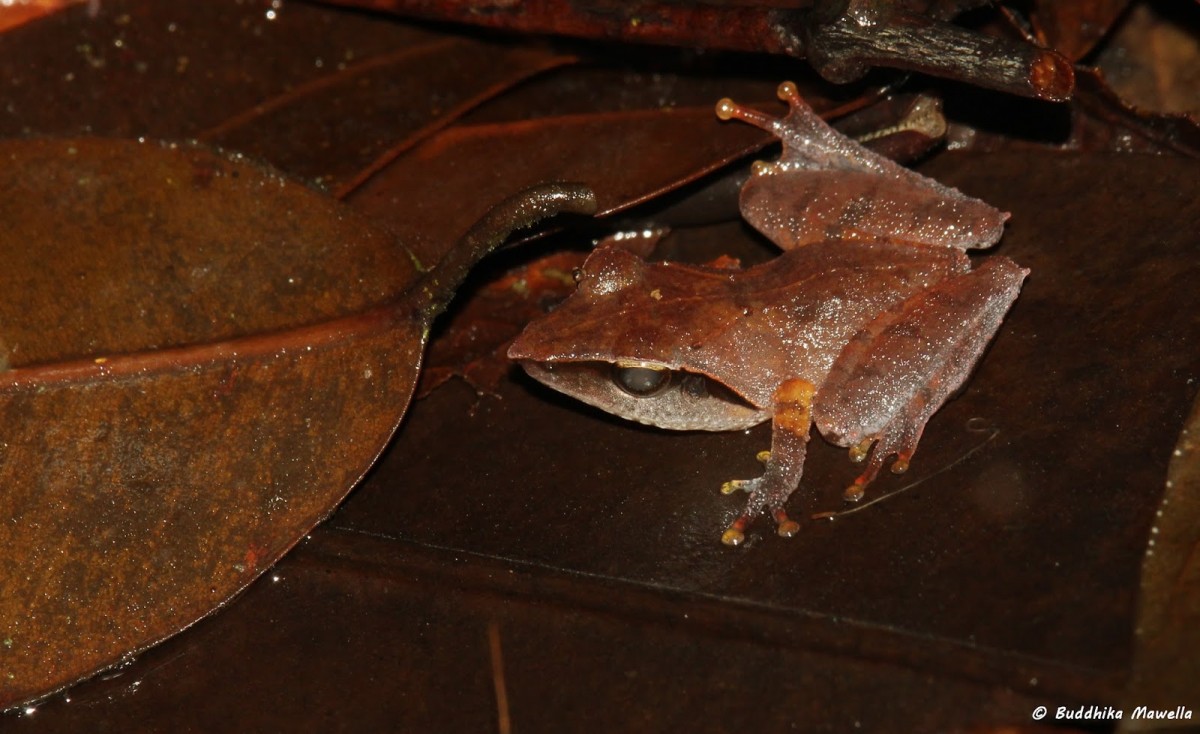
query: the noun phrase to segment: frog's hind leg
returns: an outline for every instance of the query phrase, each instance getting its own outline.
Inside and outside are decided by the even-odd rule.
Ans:
[[[928,420],[964,382],[1000,325],[1029,271],[1000,256],[988,260],[977,270],[955,276],[913,296],[894,309],[880,314],[850,340],[839,355],[814,402],[814,419],[821,433],[838,445],[850,446],[851,459],[868,461],[864,470],[846,491],[847,500],[858,500],[890,456],[897,456],[891,471],[898,473],[906,470]]]
[[[1008,215],[979,200],[901,166],[851,140],[826,124],[801,98],[794,84],[784,81],[777,92],[791,107],[783,118],[774,118],[725,98],[717,103],[716,114],[720,119],[738,119],[775,134],[783,142],[783,153],[776,163],[757,163],[741,194],[740,205],[744,218],[784,250],[831,240],[888,238],[918,244],[966,248],[987,247],[999,240]]]
[[[763,476],[749,480],[731,480],[721,487],[725,495],[742,489],[750,494],[745,511],[724,532],[721,539],[724,544],[732,546],[740,545],[745,539],[745,530],[765,507],[777,524],[777,531],[780,536],[791,537],[799,531],[799,525],[788,517],[782,506],[798,485],[802,475],[811,424],[811,408],[816,388],[811,382],[801,379],[793,379],[784,382],[775,392],[772,425],[772,443],[770,452],[761,452],[759,458],[766,461]]]

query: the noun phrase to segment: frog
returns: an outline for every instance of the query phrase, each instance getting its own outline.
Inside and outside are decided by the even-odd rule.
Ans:
[[[599,242],[576,273],[576,290],[554,310],[528,324],[507,353],[533,379],[611,414],[660,428],[684,431],[738,431],[771,421],[771,439],[760,477],[726,481],[723,493],[748,492],[746,505],[720,535],[724,545],[741,545],[753,520],[764,513],[774,519],[778,536],[793,537],[801,528],[784,507],[800,484],[812,428],[864,467],[842,494],[847,502],[859,501],[887,463],[896,474],[907,471],[927,422],[965,383],[1013,305],[1030,271],[1004,256],[991,255],[974,265],[965,251],[992,247],[1001,239],[1009,214],[868,150],[827,125],[802,98],[795,84],[786,81],[777,89],[789,112],[778,118],[723,98],[715,108],[720,120],[738,120],[769,131],[782,141],[782,153],[775,161],[757,161],[738,198],[742,217],[783,252],[766,262],[744,268],[725,262],[703,265],[648,261],[628,237],[613,236]]]

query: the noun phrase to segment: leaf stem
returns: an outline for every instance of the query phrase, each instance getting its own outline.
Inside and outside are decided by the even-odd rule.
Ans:
[[[409,294],[410,302],[424,314],[427,324],[446,308],[471,268],[506,239],[513,232],[560,213],[593,214],[597,208],[596,196],[588,186],[576,183],[548,183],[528,188],[500,202],[491,209],[463,236],[437,265],[425,273]]]

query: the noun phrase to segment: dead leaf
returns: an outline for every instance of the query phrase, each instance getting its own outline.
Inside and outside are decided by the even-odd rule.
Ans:
[[[1136,646],[1132,675],[1124,697],[1125,710],[1132,712],[1138,706],[1171,712],[1179,706],[1193,707],[1200,698],[1200,534],[1200,399],[1194,405],[1172,454],[1163,495],[1151,529],[1143,562],[1137,625],[1135,632]],[[1122,722],[1119,732],[1167,730],[1196,726],[1196,719],[1160,720],[1130,717]]]
[[[262,167],[195,147],[91,139],[0,142],[0,218],[6,225],[0,245],[5,268],[0,271],[0,425],[5,427],[0,444],[0,548],[0,630],[4,630],[0,708],[55,690],[172,635],[223,604],[273,564],[334,508],[368,468],[391,436],[412,394],[429,325],[471,263],[508,231],[557,205],[552,197],[487,219],[447,258],[449,270],[419,276],[406,249],[334,201]]]
[[[1086,56],[1105,35],[1129,5],[1129,0],[1037,0],[1031,13],[1031,18],[1036,35],[1043,44],[1061,53],[1075,63]]]
[[[0,330],[9,368],[0,375],[0,486],[0,548],[0,626],[5,637],[0,707],[54,690],[156,642],[217,608],[271,565],[329,512],[366,470],[391,434],[413,387],[423,325],[376,308],[399,295],[417,276],[404,250],[332,201],[255,164],[192,147],[80,139],[0,143],[4,267],[0,272]]]
[[[340,63],[338,70],[274,97],[201,133],[198,138],[246,153],[329,188],[340,199],[416,143],[484,101],[532,75],[573,61],[571,56],[537,48],[509,47],[466,38],[436,38],[350,64]]]
[[[71,5],[82,4],[86,3],[90,14],[95,15],[99,8],[99,0],[8,0],[0,6],[0,32],[2,32],[63,9]]]
[[[462,227],[494,202],[495,192],[516,191],[543,180],[584,181],[596,191],[603,215],[622,210],[680,186],[768,144],[770,137],[756,130],[721,129],[710,105],[700,108],[642,110],[569,115],[512,122],[456,126],[427,141],[370,180],[347,200],[358,210],[386,222],[407,239],[432,240],[432,252],[455,238]],[[396,221],[395,211],[404,211],[403,221]]]
[[[1128,103],[1141,109],[1162,113],[1185,113],[1200,114],[1200,5],[1194,2],[1140,3],[1133,7],[1098,54],[1095,63],[1104,73],[1116,93]]]
[[[424,397],[454,376],[460,376],[478,392],[494,394],[511,365],[506,356],[508,346],[529,321],[544,314],[575,290],[573,270],[581,265],[585,257],[585,253],[568,251],[551,254],[506,273],[500,278],[487,283],[464,301],[462,307],[447,315],[438,337],[432,343],[418,386],[417,398]]]

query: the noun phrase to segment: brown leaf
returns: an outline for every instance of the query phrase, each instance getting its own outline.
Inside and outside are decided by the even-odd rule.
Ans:
[[[528,322],[544,314],[574,291],[573,270],[582,264],[585,253],[568,251],[552,254],[508,272],[498,279],[491,281],[462,301],[462,307],[449,314],[441,324],[442,331],[432,343],[417,389],[417,398],[424,397],[451,378],[459,375],[479,392],[493,394],[511,366],[506,355],[509,344]]]
[[[1197,400],[1174,448],[1163,493],[1150,534],[1143,562],[1133,672],[1124,699],[1128,711],[1140,706],[1171,712],[1181,705],[1192,706],[1200,697],[1200,525],[1200,400]],[[1168,721],[1131,718],[1118,729],[1123,732],[1195,727],[1195,719]]]
[[[92,18],[82,7],[7,33],[0,54],[0,91],[8,104],[0,111],[0,134],[92,134],[165,138],[198,138],[262,158],[292,174],[337,188],[347,185],[484,100],[531,75],[571,60],[567,55],[537,48],[518,48],[347,14],[331,25],[328,12],[295,3],[278,8],[267,0],[253,2],[167,3],[150,0],[105,0],[102,13]]]
[[[1130,104],[1142,109],[1162,113],[1185,113],[1200,114],[1200,6],[1193,2],[1151,4],[1142,1],[1133,7],[1096,57],[1095,63],[1102,70],[1115,91]]]
[[[1058,51],[1075,63],[1091,51],[1130,4],[1130,0],[1038,0],[1030,16],[1037,36],[1045,45]]]
[[[339,204],[262,167],[194,147],[80,139],[0,142],[0,221],[4,221],[0,277],[0,514],[0,627],[4,632],[0,708],[52,691],[160,641],[215,610],[269,567],[330,512],[367,470],[392,434],[411,396],[430,321],[448,300],[467,267],[513,228],[557,205],[553,195],[486,218],[447,258],[452,269],[418,276],[408,251]]]
[[[1136,108],[1116,94],[1099,72],[1081,70],[1077,76],[1078,86],[1077,94],[1072,103],[1074,111],[1071,135],[1066,146],[1081,150],[1108,150],[1133,153],[1168,153],[1200,158],[1200,117],[1195,113],[1180,113],[1176,114],[1156,113]]]
[[[82,139],[1,144],[0,214],[4,268],[0,270],[0,341],[7,370],[0,373],[0,487],[0,548],[0,626],[4,631],[4,676],[0,678],[0,707],[61,687],[168,636],[218,607],[270,566],[336,505],[372,462],[391,434],[413,387],[424,325],[373,307],[394,300],[417,276],[403,249],[331,201],[264,168],[196,148]]]
[[[98,0],[10,0],[0,6],[0,32],[2,32],[60,10],[72,4],[88,3],[90,12],[94,13],[98,11]]]
[[[437,38],[360,61],[270,99],[201,133],[198,138],[247,153],[304,178],[315,180],[334,191],[340,199],[375,171],[386,166],[404,151],[475,106],[529,76],[572,61],[572,57],[534,48],[511,48],[467,38]]]
[[[1040,99],[1066,100],[1073,87],[1071,63],[1060,55],[1028,43],[984,35],[946,23],[944,19],[979,2],[891,2],[864,0],[851,4],[829,0],[802,2],[753,2],[742,0],[712,2],[654,1],[631,2],[552,0],[527,0],[489,5],[484,13],[472,4],[439,0],[325,0],[336,4],[394,13],[403,16],[532,34],[548,34],[596,40],[672,45],[703,49],[778,54],[807,59],[825,79],[839,84],[860,80],[872,65],[914,70]]]
[[[168,138],[190,138],[293,88],[313,84],[316,79],[337,76],[338,66],[384,56],[402,48],[445,40],[437,33],[396,24],[380,23],[361,16],[341,18],[332,25],[323,11],[295,2],[276,12],[269,0],[175,3],[152,0],[103,0],[100,13],[93,18],[79,5],[5,33],[0,48],[0,90],[6,102],[0,109],[0,132],[6,136],[40,134]]]
[[[701,108],[650,109],[571,115],[501,123],[456,126],[421,145],[373,178],[347,200],[359,210],[388,224],[406,239],[429,243],[418,254],[435,254],[459,234],[463,226],[494,203],[499,192],[512,192],[544,180],[583,181],[597,192],[602,215],[622,210],[680,186],[768,144],[771,138],[760,131],[721,127],[709,105]],[[402,221],[394,214],[403,211]]]

